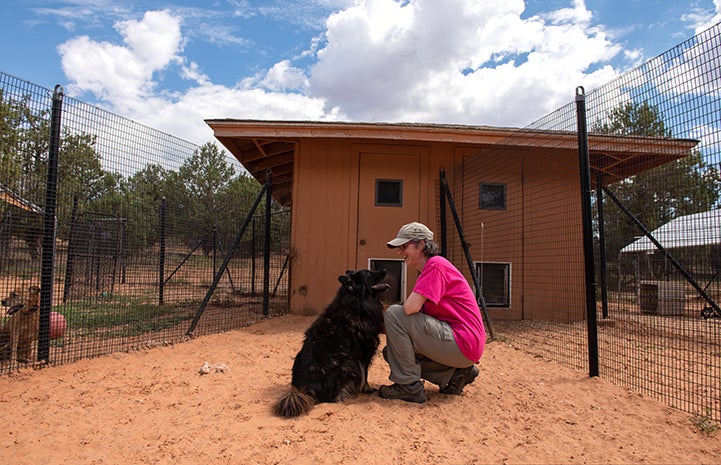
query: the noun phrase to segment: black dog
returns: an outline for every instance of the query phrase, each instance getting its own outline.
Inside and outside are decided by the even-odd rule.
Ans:
[[[306,330],[303,345],[295,358],[292,370],[291,391],[279,400],[274,409],[276,415],[287,418],[294,417],[307,413],[315,403],[336,402],[361,394],[374,392],[367,382],[368,369],[380,343],[379,336],[383,322],[383,306],[377,296],[391,286],[381,282],[386,275],[386,271],[348,270],[345,275],[338,276],[341,286],[335,298],[311,326]]]

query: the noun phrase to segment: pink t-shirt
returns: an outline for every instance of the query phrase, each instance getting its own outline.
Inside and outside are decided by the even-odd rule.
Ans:
[[[477,363],[480,359],[485,347],[486,335],[482,318],[478,304],[472,290],[463,274],[451,263],[442,256],[433,256],[427,261],[416,282],[413,291],[427,298],[423,305],[422,311],[426,314],[449,324],[453,332],[457,345],[465,357]]]

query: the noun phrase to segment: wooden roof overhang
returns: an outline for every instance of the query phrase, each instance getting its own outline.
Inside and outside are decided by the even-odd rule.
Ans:
[[[571,150],[578,151],[577,133],[564,131],[549,131],[481,126],[401,123],[368,123],[246,120],[218,119],[205,121],[213,130],[215,136],[261,184],[265,183],[267,170],[272,170],[273,186],[273,196],[281,205],[290,206],[292,202],[292,188],[294,173],[294,162],[300,141],[304,139],[346,139],[383,142],[402,141],[406,143],[423,142],[443,142],[478,146],[480,151],[498,148]],[[589,138],[589,157],[594,183],[598,172],[603,173],[603,184],[608,184],[689,155],[699,141],[688,139],[673,139],[646,137],[591,134]]]

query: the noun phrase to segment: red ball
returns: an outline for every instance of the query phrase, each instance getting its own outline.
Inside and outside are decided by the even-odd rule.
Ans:
[[[55,312],[51,312],[50,317],[50,330],[49,339],[55,339],[61,337],[64,333],[67,327],[67,323],[66,320],[62,314]]]

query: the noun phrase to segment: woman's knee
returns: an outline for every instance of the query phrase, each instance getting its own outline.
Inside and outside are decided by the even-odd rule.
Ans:
[[[405,316],[405,311],[403,306],[399,304],[394,304],[389,306],[384,315],[384,320],[386,324],[396,322],[401,318]]]

